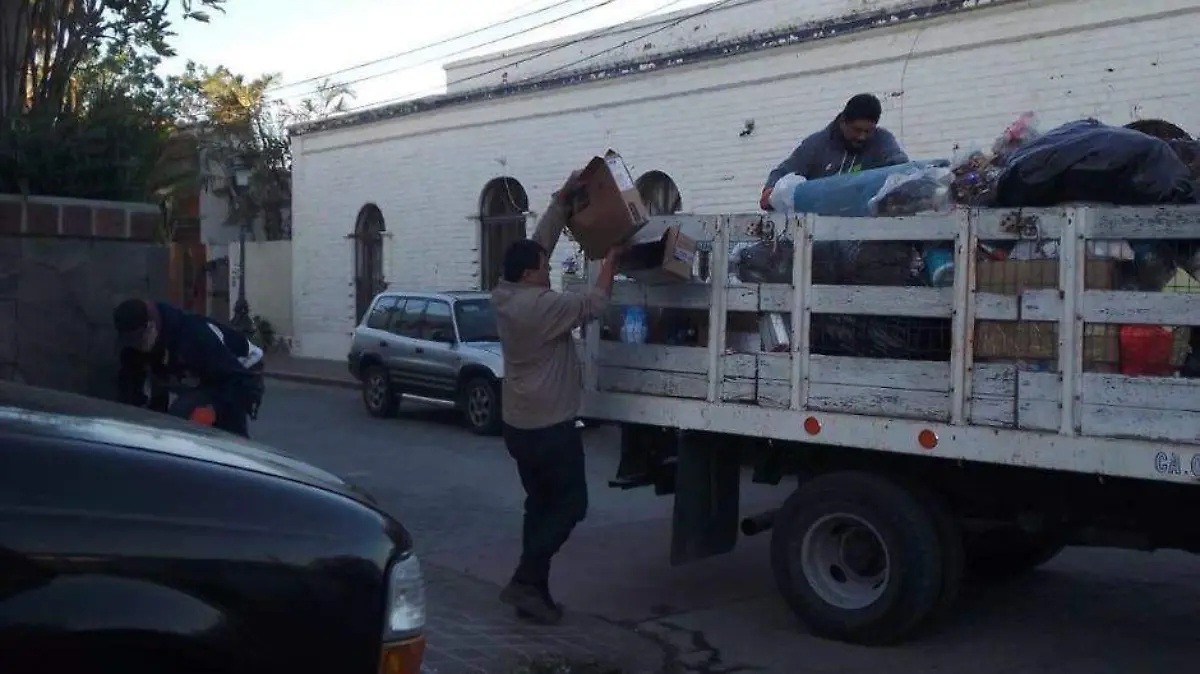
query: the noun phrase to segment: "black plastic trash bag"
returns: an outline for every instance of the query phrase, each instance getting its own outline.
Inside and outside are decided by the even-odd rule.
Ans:
[[[814,243],[812,280],[813,284],[903,286],[913,280],[914,249],[910,243],[897,242],[823,241]],[[744,247],[737,253],[736,270],[738,279],[745,283],[792,283],[794,243],[788,239],[776,242],[763,242]]]
[[[842,256],[842,268],[839,275],[841,284],[850,285],[866,285],[895,287],[909,285],[914,279],[914,267],[915,255],[913,246],[908,242],[848,241],[838,243]]]
[[[815,314],[812,318],[811,349],[814,354],[833,356],[938,361],[948,361],[950,354],[951,329],[950,320],[909,317],[861,316],[838,314]]]
[[[745,283],[791,283],[795,251],[793,242],[787,239],[771,242],[759,242],[741,249],[736,260],[736,271],[738,279]]]
[[[1001,207],[1043,207],[1069,202],[1096,202],[1126,205],[1192,203],[1196,202],[1196,186],[1191,182],[1189,169],[1167,142],[1133,130],[1109,126],[1094,120],[1081,120],[1061,126],[1019,148],[1008,159],[998,181],[995,205]]]

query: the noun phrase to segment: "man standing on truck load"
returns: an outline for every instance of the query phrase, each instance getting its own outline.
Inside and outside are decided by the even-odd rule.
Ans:
[[[881,102],[873,95],[864,93],[853,96],[846,104],[843,110],[828,126],[804,139],[791,155],[770,172],[760,197],[760,208],[771,211],[769,200],[773,187],[783,176],[794,173],[808,180],[907,163],[909,159],[892,133],[878,125],[882,111]]]
[[[601,263],[598,281],[588,294],[562,293],[550,290],[549,259],[572,213],[571,197],[578,174],[572,174],[562,189],[553,196],[531,239],[514,242],[505,253],[503,279],[491,293],[503,354],[504,373],[502,392],[503,435],[507,449],[515,460],[526,495],[521,558],[510,583],[501,591],[500,600],[516,608],[520,617],[550,624],[560,622],[563,608],[553,600],[548,587],[551,560],[586,514],[588,497],[581,432],[575,423],[582,397],[582,370],[572,335],[573,329],[601,315],[611,296],[617,249],[612,250]]]

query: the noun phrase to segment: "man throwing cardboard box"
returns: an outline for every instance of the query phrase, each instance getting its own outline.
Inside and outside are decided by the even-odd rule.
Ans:
[[[549,259],[565,227],[584,211],[601,206],[597,191],[589,189],[586,171],[574,173],[554,196],[538,223],[532,239],[515,241],[505,253],[503,279],[492,292],[504,362],[502,393],[503,434],[507,450],[515,460],[526,495],[521,558],[510,583],[501,591],[500,600],[515,607],[520,617],[554,625],[562,619],[562,607],[553,600],[548,587],[551,560],[586,514],[588,499],[581,432],[576,425],[582,394],[582,369],[572,336],[573,329],[601,316],[611,297],[615,265],[625,236],[619,224],[609,230],[609,245],[595,284],[587,294],[556,292],[550,288]],[[604,232],[592,232],[602,240]]]

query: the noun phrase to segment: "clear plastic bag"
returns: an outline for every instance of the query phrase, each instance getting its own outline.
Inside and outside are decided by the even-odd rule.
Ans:
[[[911,215],[922,212],[942,210],[949,206],[950,198],[950,187],[953,177],[951,170],[944,166],[928,166],[901,173],[894,173],[888,176],[879,190],[868,202],[868,210],[871,216],[889,217]]]
[[[865,217],[872,216],[869,203],[885,184],[889,177],[895,174],[902,174],[932,166],[949,166],[946,160],[931,161],[914,161],[898,165],[867,170],[850,174],[842,174],[807,181],[794,186],[791,212],[844,217]]]
[[[992,155],[977,144],[972,144],[965,147],[955,146],[950,162],[950,166],[951,170],[957,170],[964,167],[979,168],[985,165],[991,161]]]
[[[997,161],[1002,162],[1011,154],[1025,145],[1041,137],[1040,126],[1036,113],[1029,111],[1023,113],[1011,124],[1005,130],[993,143],[992,152]]]
[[[994,196],[996,182],[1000,172],[994,161],[995,157],[989,152],[977,146],[971,146],[965,149],[956,149],[951,165],[952,175],[950,189],[950,198],[955,203],[974,206],[986,206]]]

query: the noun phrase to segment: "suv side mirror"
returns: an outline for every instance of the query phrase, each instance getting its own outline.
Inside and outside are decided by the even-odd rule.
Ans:
[[[443,329],[437,329],[431,332],[431,340],[436,342],[453,343],[454,340],[448,331]]]

